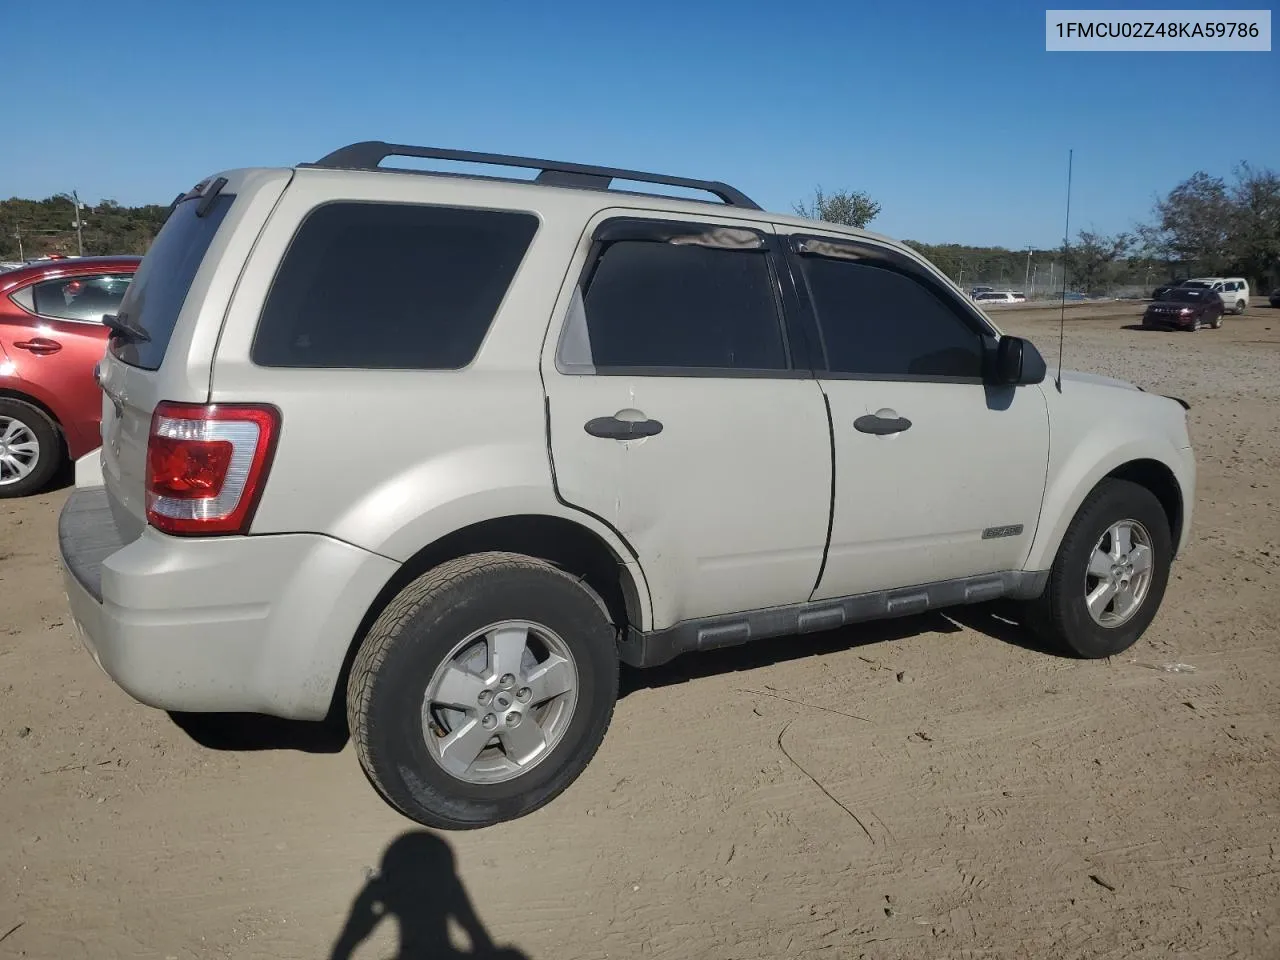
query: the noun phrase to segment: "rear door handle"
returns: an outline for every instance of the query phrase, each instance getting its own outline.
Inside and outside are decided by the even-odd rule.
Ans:
[[[12,344],[16,348],[23,349],[35,354],[40,355],[56,353],[62,349],[62,345],[58,341],[42,337],[38,337],[23,341],[17,341]]]
[[[854,421],[854,429],[864,433],[882,436],[900,433],[910,428],[912,424],[910,420],[896,415],[893,411],[882,410],[875,414],[864,415]]]
[[[622,419],[617,416],[598,417],[588,421],[584,426],[585,432],[594,437],[621,440],[639,439],[658,435],[663,429],[661,421],[644,418],[642,413],[638,419]]]

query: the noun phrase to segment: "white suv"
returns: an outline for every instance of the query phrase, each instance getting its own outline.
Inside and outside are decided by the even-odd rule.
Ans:
[[[648,667],[684,653],[1000,597],[1024,602],[1026,621],[1060,647],[1086,657],[1112,656],[1135,642],[1156,614],[1176,551],[1188,540],[1195,471],[1183,403],[1110,379],[1066,373],[1055,386],[1031,343],[1001,334],[964,293],[910,247],[860,231],[765,212],[725,184],[596,167],[374,143],[348,146],[312,165],[222,172],[179,199],[123,301],[99,375],[104,397],[101,451],[83,459],[58,529],[71,609],[98,664],[138,701],[174,711],[247,711],[315,721],[344,713],[363,767],[384,798],[410,818],[442,828],[477,827],[529,813],[570,785],[602,742],[615,703],[619,662]],[[385,169],[389,155],[521,166],[539,170],[534,182]],[[617,180],[705,190],[717,203],[611,190]]]
[[[1248,282],[1243,278],[1230,278],[1208,277],[1185,280],[1180,286],[1207,289],[1220,295],[1224,305],[1224,311],[1229,311],[1241,316],[1246,312],[1249,302],[1250,292]]]

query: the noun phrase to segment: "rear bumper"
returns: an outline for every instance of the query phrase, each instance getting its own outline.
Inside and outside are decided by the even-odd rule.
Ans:
[[[142,703],[168,710],[202,712],[258,712],[292,719],[317,720],[325,716],[350,643],[366,611],[398,566],[394,561],[328,537],[311,534],[198,539],[165,536],[149,528],[131,544],[120,543],[104,487],[77,489],[64,506],[59,522],[59,540],[67,599],[82,639],[100,667],[129,694]]]

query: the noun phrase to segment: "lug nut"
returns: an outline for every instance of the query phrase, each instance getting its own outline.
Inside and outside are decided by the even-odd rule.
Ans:
[[[501,687],[508,688],[513,686],[515,682],[515,678],[512,674],[508,673],[502,676],[500,680]]]
[[[518,690],[516,695],[518,700],[522,702],[527,702],[531,697],[531,689],[527,687],[523,687]]]
[[[518,711],[514,711],[506,715],[506,722],[508,726],[513,727],[519,724],[522,718],[520,713]]]
[[[492,692],[486,689],[479,694],[478,699],[479,704],[486,705],[490,703],[493,696]]]
[[[482,720],[482,726],[486,729],[495,729],[497,722],[496,717],[492,714],[486,714]]]

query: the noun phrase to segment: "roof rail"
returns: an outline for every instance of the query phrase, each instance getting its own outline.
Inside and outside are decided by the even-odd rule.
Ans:
[[[347,145],[330,153],[313,163],[299,164],[304,167],[343,169],[378,169],[386,157],[399,156],[534,169],[539,171],[534,182],[547,185],[606,190],[615,179],[658,184],[702,191],[715,195],[728,206],[759,210],[760,206],[737,189],[722,182],[701,180],[630,170],[575,163],[550,161],[525,157],[387,143],[380,141],[366,141]]]

